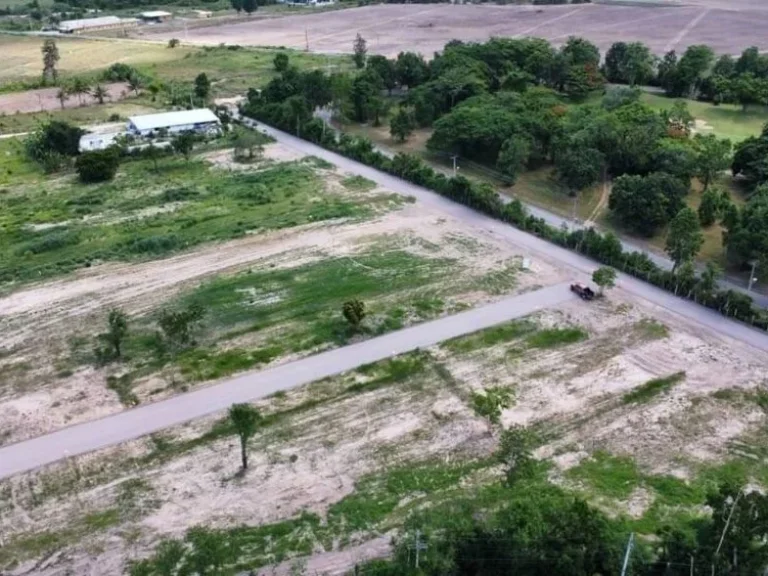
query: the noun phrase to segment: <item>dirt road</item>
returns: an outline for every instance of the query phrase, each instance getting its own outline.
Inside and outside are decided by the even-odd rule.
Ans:
[[[227,408],[234,403],[251,401],[353,369],[360,366],[429,346],[536,312],[574,298],[566,284],[561,283],[457,314],[320,354],[260,372],[243,375],[225,382],[101,419],[62,429],[50,434],[0,448],[0,479],[60,460],[117,444]]]

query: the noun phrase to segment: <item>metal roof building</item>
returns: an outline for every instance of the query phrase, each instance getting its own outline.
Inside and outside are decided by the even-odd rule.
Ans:
[[[128,130],[135,134],[148,135],[164,129],[169,133],[175,133],[189,131],[203,132],[220,128],[219,118],[210,110],[206,108],[199,109],[135,116],[128,119]]]
[[[138,20],[131,18],[120,18],[116,16],[104,16],[102,17],[62,21],[58,25],[58,30],[63,33],[76,33],[84,31],[123,28],[137,26]]]

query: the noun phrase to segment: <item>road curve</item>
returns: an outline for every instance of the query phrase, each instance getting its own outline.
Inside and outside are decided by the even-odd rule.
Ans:
[[[243,122],[273,137],[279,142],[304,154],[319,157],[348,172],[363,176],[396,193],[414,197],[424,204],[435,208],[465,222],[487,230],[497,236],[590,276],[598,264],[589,258],[551,243],[443,197],[436,193],[365,165],[271,127],[247,118],[242,118]],[[620,272],[618,279],[620,288],[634,295],[719,333],[739,340],[764,351],[768,351],[768,334],[727,318],[717,312],[676,296],[669,292]]]
[[[252,401],[282,390],[286,390],[396,355],[427,347],[455,337],[467,334],[553,306],[575,297],[570,292],[567,284],[558,284],[436,320],[258,372],[246,374],[227,381],[99,419],[68,427],[49,434],[0,448],[0,480],[63,459],[114,445],[228,408],[234,403]]]

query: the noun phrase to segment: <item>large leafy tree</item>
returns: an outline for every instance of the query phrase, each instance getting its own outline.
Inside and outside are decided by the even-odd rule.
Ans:
[[[194,80],[194,92],[196,97],[205,103],[207,101],[210,95],[211,83],[207,76],[204,72],[199,73]]]
[[[726,139],[719,139],[713,135],[705,135],[697,134],[694,138],[694,142],[696,153],[694,164],[695,174],[702,182],[706,191],[719,173],[724,171],[730,166],[731,160],[731,142]]]
[[[367,58],[366,67],[376,73],[380,77],[382,86],[391,92],[395,88],[397,81],[397,76],[395,68],[395,63],[384,56],[378,55],[373,55]]]
[[[768,276],[768,184],[757,189],[740,213],[736,217],[725,215],[723,223],[727,230],[724,239],[728,258],[733,264],[747,268],[754,261],[759,262],[758,271],[760,277],[764,278]]]
[[[666,241],[665,250],[672,260],[674,264],[675,269],[684,262],[693,260],[703,245],[704,239],[699,220],[696,213],[687,206],[679,211],[670,223]]]
[[[762,134],[758,137],[750,137],[736,145],[731,168],[734,176],[742,178],[750,188],[754,188],[768,181],[768,125],[763,128]]]
[[[555,160],[556,170],[559,178],[571,191],[576,192],[584,189],[594,184],[600,180],[605,164],[604,155],[596,149],[577,145],[568,146],[556,155]]]
[[[353,43],[353,58],[356,68],[361,69],[365,67],[367,54],[367,41],[358,33]]]
[[[500,150],[496,164],[498,168],[508,180],[513,185],[520,172],[524,170],[530,155],[531,145],[530,138],[526,135],[518,134],[514,134],[505,140]]]
[[[400,107],[397,112],[392,118],[390,122],[390,133],[393,138],[400,142],[404,142],[412,134],[416,125],[412,110],[404,107]]]
[[[657,230],[665,225],[683,206],[683,200],[688,191],[688,186],[673,176],[663,173],[654,173],[647,176],[629,175],[621,176],[614,181],[613,187],[609,200],[609,207],[626,228],[644,236],[652,236]]]
[[[429,71],[427,63],[421,55],[413,52],[400,52],[397,57],[395,68],[396,79],[399,84],[409,88],[414,88],[427,80],[429,75]]]

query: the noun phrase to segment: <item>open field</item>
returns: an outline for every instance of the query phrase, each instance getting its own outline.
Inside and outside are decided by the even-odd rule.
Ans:
[[[768,108],[755,106],[743,111],[741,106],[726,104],[714,105],[710,103],[693,100],[685,100],[690,112],[697,121],[696,130],[704,134],[713,134],[721,138],[730,139],[734,144],[752,136],[759,135],[763,127],[768,121]],[[641,101],[653,108],[659,110],[671,108],[676,100],[657,94],[643,93]]]
[[[112,64],[120,62],[133,66],[142,73],[165,83],[174,81],[191,82],[200,73],[206,73],[211,81],[213,94],[219,96],[243,95],[249,88],[261,85],[274,76],[273,60],[277,50],[234,49],[221,47],[191,47],[183,44],[171,50],[163,43],[113,39],[98,40],[56,37],[61,58],[59,64],[61,77],[65,80],[75,75],[84,75],[92,79]],[[19,90],[26,83],[39,81],[42,68],[41,52],[42,38],[0,34],[0,49],[6,59],[0,74],[0,88]],[[301,69],[326,68],[331,64],[336,70],[352,66],[350,59],[297,52],[290,54],[292,63]],[[39,104],[33,92],[30,100],[39,110]]]
[[[0,94],[0,116],[11,115],[19,113],[25,113],[42,112],[87,106],[98,104],[97,100],[91,94],[71,95],[62,103],[57,96],[59,88],[48,88],[7,94]],[[126,98],[129,91],[125,83],[103,84],[107,92],[105,99],[108,103]]]
[[[504,425],[525,424],[537,431],[543,443],[536,454],[547,463],[549,480],[581,494],[604,509],[625,516],[632,530],[650,534],[665,522],[681,523],[698,513],[707,490],[722,479],[768,483],[768,471],[758,456],[766,423],[764,375],[768,365],[763,354],[680,320],[676,315],[627,299],[619,289],[603,301],[586,304],[576,300],[518,321],[328,379],[258,402],[266,420],[251,444],[251,466],[246,475],[238,474],[238,446],[225,419],[212,417],[0,483],[0,521],[7,543],[0,555],[0,565],[15,576],[30,572],[53,576],[70,567],[75,573],[118,574],[126,558],[144,557],[163,538],[181,538],[192,525],[220,529],[236,551],[227,564],[232,573],[278,563],[292,557],[323,552],[312,565],[320,574],[336,553],[348,549],[347,569],[371,545],[379,555],[387,551],[381,540],[426,506],[438,514],[441,504],[475,496],[489,507],[509,496],[498,487],[499,470],[491,457],[498,437],[473,405],[473,396],[490,387],[509,390],[513,404],[501,414]],[[480,230],[467,230],[479,240],[479,255],[490,249]]]
[[[119,128],[124,128],[124,122],[129,116],[156,113],[158,108],[145,101],[123,100],[114,103],[106,101],[103,105],[78,106],[64,109],[54,109],[44,112],[0,116],[0,134],[16,134],[34,131],[38,126],[48,121],[54,120],[65,121],[84,128],[93,125],[118,122]],[[117,115],[119,120],[114,119]]]
[[[366,38],[370,52],[393,56],[404,50],[418,51],[429,57],[451,40],[482,41],[495,36],[538,36],[560,44],[572,35],[587,37],[605,51],[613,42],[637,40],[645,42],[654,52],[662,53],[672,49],[681,50],[692,44],[708,43],[717,53],[738,53],[750,45],[768,48],[763,32],[768,24],[768,11],[746,7],[739,11],[694,6],[652,7],[587,4],[576,6],[554,6],[432,5],[415,4],[371,6],[340,11],[331,18],[321,15],[298,15],[266,21],[247,22],[190,30],[188,40],[193,43],[277,46],[304,49],[308,41],[310,51],[331,53],[351,52],[353,40],[358,32]],[[145,37],[166,40],[172,36],[167,33],[149,34]]]

